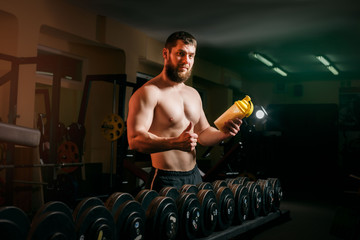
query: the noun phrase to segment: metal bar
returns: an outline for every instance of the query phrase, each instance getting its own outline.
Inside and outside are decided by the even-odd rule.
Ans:
[[[11,165],[0,165],[0,169],[5,169],[22,168],[28,168],[45,167],[62,168],[78,166],[82,166],[86,164],[82,163],[60,163],[54,164],[51,163],[47,164],[29,164]]]
[[[21,180],[14,180],[13,183],[24,184],[39,185],[48,185],[48,183],[42,182],[29,181]]]
[[[110,189],[112,189],[113,185],[113,173],[114,155],[114,141],[112,141],[111,144],[111,148],[110,165]],[[116,112],[116,105],[117,81],[115,80],[113,80],[113,106],[112,113],[115,114]]]

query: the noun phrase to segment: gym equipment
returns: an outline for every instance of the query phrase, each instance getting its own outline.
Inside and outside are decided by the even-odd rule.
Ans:
[[[196,194],[198,193],[198,189],[197,186],[190,184],[184,184],[179,190],[180,193],[184,192],[188,193],[192,193]]]
[[[22,239],[26,239],[26,237],[30,228],[30,222],[27,216],[21,209],[14,206],[8,206],[4,207],[0,207],[0,227],[1,239],[6,240]]]
[[[268,180],[270,184],[274,190],[274,196],[273,211],[275,211],[279,210],[280,206],[280,203],[283,198],[283,193],[280,181],[278,178],[268,178]]]
[[[196,236],[199,229],[200,215],[200,207],[201,209],[200,203],[195,194],[193,193],[182,192],[176,200],[176,205],[178,210],[179,228],[179,234],[180,239],[186,238],[187,239],[194,239]]]
[[[105,117],[102,123],[101,128],[103,136],[109,141],[114,141],[121,137],[124,132],[125,124],[122,118],[118,115],[114,113]]]
[[[79,202],[74,211],[73,216],[75,223],[76,234],[78,239],[115,239],[115,226],[114,219],[109,210],[105,207],[103,203],[99,198],[95,197],[84,198],[81,202]]]
[[[250,219],[254,219],[260,215],[260,213],[262,206],[262,194],[260,185],[254,181],[249,181],[245,183],[245,186],[247,186],[249,190],[250,207],[249,216]]]
[[[244,185],[251,180],[247,177],[238,177],[237,176],[236,181],[238,181],[238,184]]]
[[[226,181],[222,180],[217,180],[212,183],[214,189],[216,189],[220,187],[228,187],[228,185]]]
[[[74,222],[71,216],[71,211],[69,214],[69,208],[64,204],[60,202],[48,202],[39,209],[33,219],[31,225],[27,239],[30,240],[37,240],[60,239],[76,239],[76,235]]]
[[[50,201],[41,206],[37,211],[33,218],[33,219],[37,219],[38,218],[43,214],[47,212],[51,212],[58,211],[65,213],[68,217],[72,219],[72,211],[69,206],[64,203],[60,201]]]
[[[262,206],[260,214],[264,216],[265,216],[270,212],[273,210],[274,200],[274,191],[272,186],[270,185],[269,180],[262,179],[258,179],[257,182],[260,186],[262,194]]]
[[[217,228],[217,229],[222,230],[224,230],[229,227],[232,223],[234,217],[235,209],[235,203],[234,196],[231,190],[226,186],[219,186],[217,187],[213,185],[219,211],[218,217]],[[218,185],[220,184],[215,184]]]
[[[106,200],[105,205],[112,214],[114,218],[116,227],[116,239],[133,239],[139,240],[145,238],[145,212],[141,206],[139,202],[134,199],[133,196],[128,193],[115,192]]]
[[[80,156],[78,148],[76,144],[70,141],[65,141],[58,147],[57,164],[70,163],[79,163],[80,161]],[[70,167],[64,168],[62,170],[63,172],[68,173],[75,171],[78,167],[79,166],[72,166],[74,167]]]
[[[137,194],[135,198],[141,205],[146,213],[146,236],[150,239],[175,239],[177,235],[178,231],[178,217],[177,210],[176,206],[174,202],[170,197],[160,196],[156,191],[152,190],[144,189]]]
[[[197,188],[193,185],[184,185],[181,189],[182,191],[177,192],[176,188],[172,187],[164,187],[159,191],[159,195],[169,197],[173,199],[176,205],[178,211],[179,227],[179,231],[178,237],[181,239],[194,239],[197,235],[200,226],[201,210],[200,211],[201,206],[196,194],[190,191],[196,191],[197,193]]]
[[[205,189],[209,190],[213,190],[213,187],[211,183],[207,182],[202,182],[197,185],[199,191],[200,190]]]
[[[234,195],[235,205],[235,210],[234,223],[236,224],[240,224],[244,222],[248,219],[249,211],[249,192],[247,187],[243,185],[237,184],[231,184],[233,185],[229,185],[230,190],[232,191]]]
[[[197,192],[197,197],[199,200],[201,206],[200,211],[200,227],[198,232],[198,236],[203,237],[209,236],[209,235],[213,233],[217,224],[219,211],[218,210],[215,193],[212,189],[208,189],[204,188],[206,189],[200,189],[198,193]],[[203,185],[203,187],[209,186],[207,185]]]

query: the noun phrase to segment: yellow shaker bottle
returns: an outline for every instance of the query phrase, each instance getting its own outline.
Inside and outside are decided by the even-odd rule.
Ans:
[[[215,126],[221,131],[224,131],[223,127],[225,122],[230,119],[240,118],[241,119],[245,117],[249,117],[252,114],[253,110],[253,103],[251,102],[251,98],[247,95],[246,95],[243,100],[238,100],[217,119],[214,122]]]

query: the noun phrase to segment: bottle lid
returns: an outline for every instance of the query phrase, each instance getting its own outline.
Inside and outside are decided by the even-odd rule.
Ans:
[[[244,113],[245,113],[245,117],[249,117],[252,114],[253,110],[253,105],[251,101],[251,98],[247,95],[246,95],[243,100],[239,100],[235,102],[236,106]]]

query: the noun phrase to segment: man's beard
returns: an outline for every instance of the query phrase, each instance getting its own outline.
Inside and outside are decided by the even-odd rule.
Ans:
[[[186,82],[184,81],[188,80],[191,75],[192,71],[192,69],[190,69],[185,72],[179,72],[178,70],[179,66],[176,67],[176,68],[170,63],[169,62],[166,66],[166,74],[169,79],[174,82],[179,83]]]

